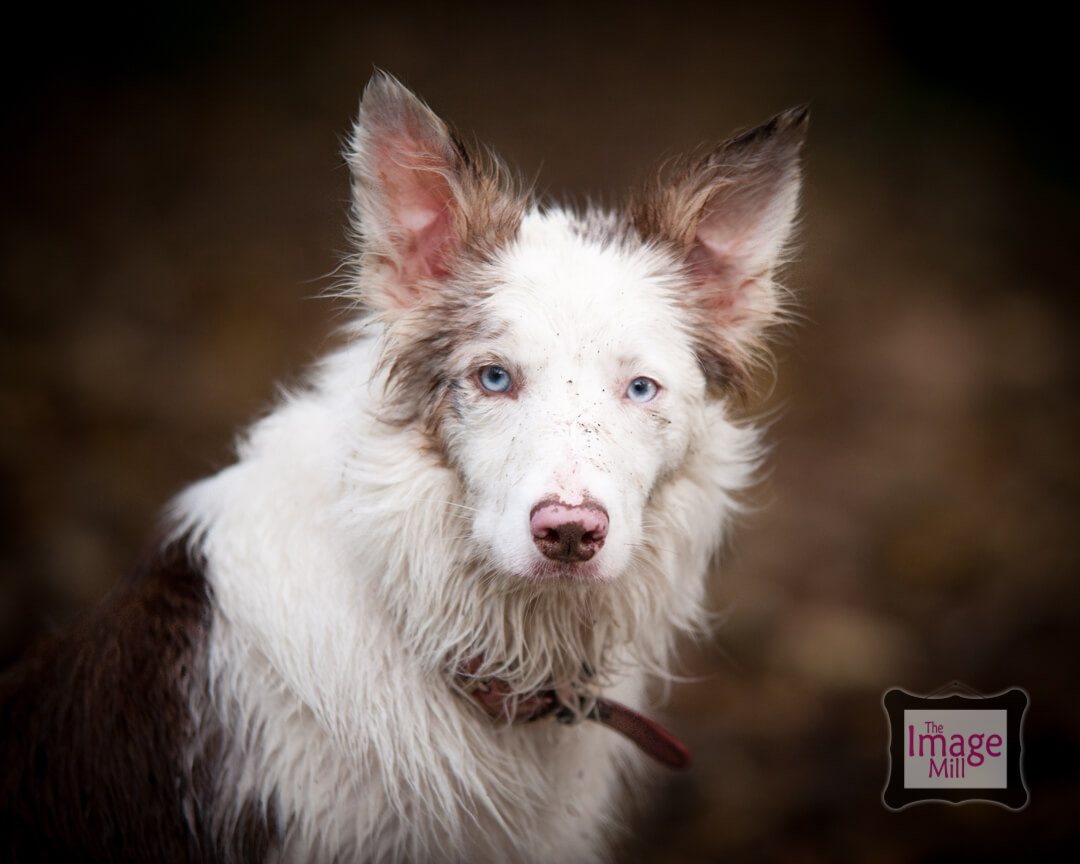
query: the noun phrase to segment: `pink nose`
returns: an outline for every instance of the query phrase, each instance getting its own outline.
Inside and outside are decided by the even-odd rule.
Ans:
[[[608,530],[608,515],[602,506],[587,499],[580,505],[568,505],[555,498],[547,498],[538,503],[530,513],[530,526],[535,544],[544,556],[552,560],[563,562],[581,562],[590,560],[602,547]]]

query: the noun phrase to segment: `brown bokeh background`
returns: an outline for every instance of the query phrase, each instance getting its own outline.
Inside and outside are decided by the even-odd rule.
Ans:
[[[1027,20],[949,19],[933,4],[576,4],[225,3],[169,1],[122,13],[99,9],[5,13],[0,333],[0,657],[7,663],[37,634],[73,620],[110,587],[152,533],[158,508],[183,484],[229,462],[231,435],[273,401],[275,382],[297,380],[340,322],[340,308],[319,297],[344,251],[347,178],[338,149],[373,66],[393,71],[460,127],[495,147],[550,194],[609,194],[643,177],[662,159],[809,99],[812,105],[801,256],[787,279],[802,301],[802,320],[781,346],[777,380],[757,409],[772,417],[772,467],[742,525],[714,592],[726,619],[714,643],[686,652],[694,682],[674,688],[669,723],[696,751],[694,772],[665,781],[621,855],[626,862],[1051,860],[1078,846],[1080,756],[1077,407],[1076,272],[1078,180],[1063,91],[1071,68],[1063,26],[1026,6]],[[1030,693],[1023,758],[1032,803],[1018,814],[987,804],[923,804],[895,814],[882,807],[888,737],[881,695],[894,685],[925,694],[955,679],[986,694],[1019,685]]]

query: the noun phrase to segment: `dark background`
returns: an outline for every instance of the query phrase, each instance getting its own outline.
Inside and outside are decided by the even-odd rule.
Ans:
[[[338,149],[374,65],[397,75],[461,128],[493,146],[550,194],[610,193],[645,177],[660,160],[804,101],[812,102],[801,256],[787,278],[802,300],[802,321],[781,347],[778,378],[756,410],[773,416],[771,467],[716,584],[725,622],[714,643],[686,652],[694,682],[674,688],[669,723],[696,751],[696,769],[663,785],[622,855],[627,862],[1050,860],[1078,847],[1080,748],[1078,562],[1077,252],[1080,176],[1074,159],[1073,74],[1064,22],[1027,3],[1003,18],[949,15],[935,4],[588,4],[218,3],[169,1],[138,8],[5,12],[0,189],[0,658],[10,661],[35,634],[74,620],[118,578],[153,531],[157,510],[180,486],[228,462],[232,434],[272,403],[275,382],[296,380],[342,319],[333,301],[316,299],[345,249],[346,174]],[[881,695],[894,685],[925,694],[955,679],[986,694],[1021,686],[1030,694],[1023,759],[1032,802],[1019,814],[988,804],[922,804],[895,814],[882,807],[888,737]]]

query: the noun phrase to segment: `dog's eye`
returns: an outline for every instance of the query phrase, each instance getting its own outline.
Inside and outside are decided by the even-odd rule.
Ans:
[[[510,389],[512,382],[510,374],[503,368],[497,365],[490,365],[482,367],[479,371],[478,376],[481,386],[486,390],[493,393],[505,393]]]
[[[645,377],[638,377],[631,382],[626,392],[626,396],[632,401],[639,403],[645,403],[650,401],[655,398],[659,390],[659,385],[652,379]]]

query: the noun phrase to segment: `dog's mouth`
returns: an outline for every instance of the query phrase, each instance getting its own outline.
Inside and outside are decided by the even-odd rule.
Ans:
[[[520,576],[525,579],[536,581],[578,582],[587,583],[610,581],[611,577],[605,573],[599,563],[594,561],[584,562],[567,562],[546,560],[537,562]]]

